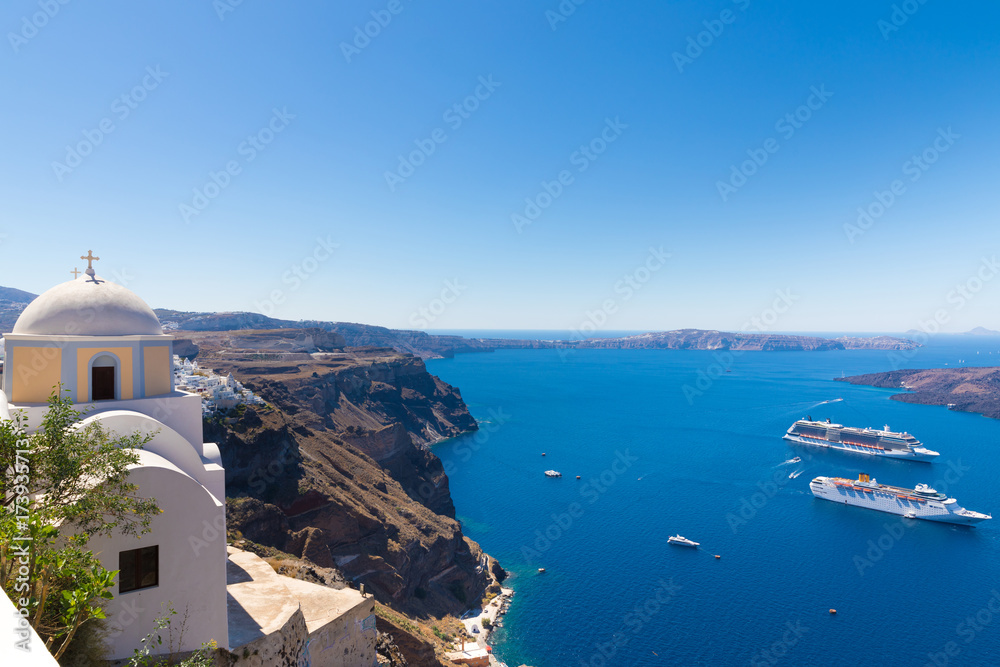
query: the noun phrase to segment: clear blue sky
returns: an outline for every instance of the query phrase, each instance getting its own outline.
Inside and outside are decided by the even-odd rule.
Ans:
[[[617,3],[587,0],[562,17],[558,0],[524,2],[387,0],[351,2],[182,1],[163,3],[8,0],[0,9],[0,90],[1,284],[39,292],[69,277],[80,255],[93,248],[101,275],[124,282],[154,306],[196,310],[264,310],[280,318],[355,321],[396,327],[569,329],[603,310],[606,329],[737,328],[772,306],[780,289],[795,297],[772,327],[784,331],[904,331],[944,310],[947,330],[1000,326],[998,269],[982,264],[997,252],[1000,169],[1000,8],[993,2],[911,1],[893,17],[893,2],[804,3],[755,0]],[[896,180],[900,195],[866,229],[844,230]],[[435,148],[411,174],[399,164],[419,143]],[[539,194],[546,207],[529,225],[512,222]],[[648,275],[642,267],[661,246],[671,257]],[[761,154],[744,184],[731,168]],[[935,162],[918,167],[908,161],[926,151]],[[549,203],[542,182],[561,194]]]

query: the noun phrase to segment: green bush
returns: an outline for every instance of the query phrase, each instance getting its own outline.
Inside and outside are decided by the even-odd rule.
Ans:
[[[154,622],[154,629],[142,639],[140,648],[135,649],[131,658],[125,663],[123,667],[166,667],[170,665],[181,667],[212,667],[215,663],[211,653],[217,648],[214,642],[205,644],[182,661],[177,662],[178,649],[183,643],[183,636],[187,623],[187,614],[182,620],[178,629],[173,627],[171,617],[178,613],[168,604]],[[164,641],[161,632],[167,630],[167,657],[154,657],[150,655],[154,649],[162,654]]]
[[[49,399],[47,411],[38,430],[28,435],[23,415],[0,422],[0,469],[14,473],[0,478],[0,584],[12,599],[27,598],[28,619],[57,661],[64,656],[80,629],[93,619],[104,619],[103,600],[110,599],[117,571],[107,571],[87,546],[90,537],[97,535],[140,535],[148,531],[151,517],[159,512],[154,499],[138,497],[138,487],[129,481],[129,466],[139,462],[138,452],[153,435],[115,436],[95,422],[84,428],[75,427],[81,416],[59,385]],[[32,556],[25,565],[16,549],[26,535],[30,537]],[[28,568],[29,591],[14,591],[23,566]]]

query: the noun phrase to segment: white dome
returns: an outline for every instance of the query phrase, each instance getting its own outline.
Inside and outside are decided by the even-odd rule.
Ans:
[[[13,329],[13,334],[106,336],[135,335],[159,335],[163,333],[159,320],[150,307],[138,296],[124,287],[97,277],[84,276],[53,287],[32,301],[20,315]]]

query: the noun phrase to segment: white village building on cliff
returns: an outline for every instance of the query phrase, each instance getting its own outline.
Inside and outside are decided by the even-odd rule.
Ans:
[[[130,657],[167,603],[187,618],[183,650],[195,650],[210,641],[241,656],[236,665],[279,665],[278,656],[296,656],[303,664],[367,667],[375,663],[374,601],[351,589],[337,590],[280,576],[255,555],[226,547],[225,474],[218,446],[202,441],[203,396],[176,387],[172,336],[165,335],[153,310],[132,291],[98,277],[90,264],[84,275],[51,288],[28,305],[5,338],[0,420],[22,411],[31,432],[39,426],[54,388],[61,383],[85,418],[82,423],[98,422],[108,430],[124,435],[139,432],[153,435],[129,473],[141,496],[154,498],[162,512],[151,520],[151,531],[139,537],[92,538],[90,547],[108,570],[120,570],[107,611],[111,627],[111,659]],[[5,660],[14,642],[5,640],[0,648],[0,664],[29,664],[25,657],[13,655],[14,663]],[[231,377],[220,383],[219,397],[235,399],[238,384]],[[11,638],[13,619],[0,627]],[[45,649],[38,643],[33,660]]]
[[[203,411],[206,415],[221,410],[227,410],[242,404],[251,405],[262,405],[266,402],[251,390],[244,387],[231,373],[224,377],[209,369],[200,368],[198,362],[173,355],[174,386],[178,389],[199,394],[203,397]]]

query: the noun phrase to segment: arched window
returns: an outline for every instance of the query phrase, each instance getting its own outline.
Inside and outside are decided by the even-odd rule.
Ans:
[[[117,390],[118,360],[110,354],[101,354],[91,362],[91,401],[112,400],[117,399]]]

